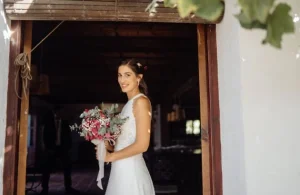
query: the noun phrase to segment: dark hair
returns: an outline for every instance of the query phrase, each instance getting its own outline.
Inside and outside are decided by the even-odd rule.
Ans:
[[[144,74],[145,70],[146,72],[147,66],[144,66],[135,59],[128,59],[126,60],[121,62],[119,66],[117,67],[124,66],[128,66],[136,75],[137,77],[140,74],[142,74],[143,76],[140,81],[139,84],[139,89],[143,94],[148,95],[148,88],[146,83],[144,79]]]

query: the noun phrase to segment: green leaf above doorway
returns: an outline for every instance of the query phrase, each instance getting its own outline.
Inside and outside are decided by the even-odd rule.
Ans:
[[[291,8],[288,4],[284,3],[275,4],[275,0],[238,0],[238,5],[240,8],[240,13],[234,16],[239,20],[239,22],[242,28],[249,30],[256,29],[260,29],[266,31],[266,36],[264,40],[263,38],[262,44],[269,44],[276,48],[281,48],[282,37],[284,34],[293,33],[295,32],[295,28],[293,18],[290,14]],[[214,22],[218,20],[222,17],[225,7],[224,1],[220,0],[152,0],[152,3],[147,7],[146,11],[149,11],[152,15],[156,13],[156,7],[158,7],[160,2],[164,2],[164,7],[176,8],[181,18],[197,16],[209,22]]]

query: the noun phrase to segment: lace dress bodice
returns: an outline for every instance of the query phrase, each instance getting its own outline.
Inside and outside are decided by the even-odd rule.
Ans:
[[[115,147],[115,151],[121,150],[122,149],[134,143],[134,142],[136,138],[136,125],[135,118],[133,112],[133,104],[135,99],[141,96],[144,96],[144,94],[138,94],[128,101],[123,108],[120,115],[123,118],[129,117],[128,118],[124,124],[122,125],[121,134],[118,138]]]

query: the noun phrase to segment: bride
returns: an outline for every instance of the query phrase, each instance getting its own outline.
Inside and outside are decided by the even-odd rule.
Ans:
[[[129,117],[122,127],[122,131],[114,148],[112,153],[107,153],[105,160],[107,162],[112,162],[112,166],[108,185],[106,191],[106,195],[155,195],[155,193],[152,181],[143,157],[143,153],[148,149],[150,140],[151,118],[151,104],[147,96],[147,86],[143,78],[145,67],[144,67],[133,59],[131,59],[121,63],[118,68],[118,81],[122,91],[127,94],[128,101],[123,108],[121,113],[121,117]],[[106,145],[108,149],[112,149],[107,143]]]

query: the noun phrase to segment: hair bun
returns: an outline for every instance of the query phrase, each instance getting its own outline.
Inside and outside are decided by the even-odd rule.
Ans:
[[[143,72],[147,70],[147,66],[144,66],[139,62],[134,63],[136,64],[137,69],[140,74],[141,74],[145,73]]]

